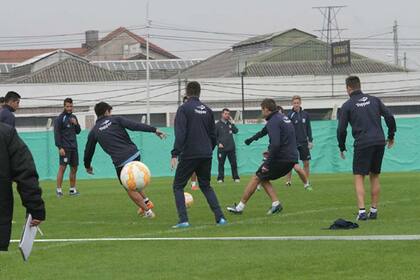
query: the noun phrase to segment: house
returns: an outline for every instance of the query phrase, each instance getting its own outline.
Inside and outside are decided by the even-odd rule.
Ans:
[[[107,60],[119,60],[142,59],[146,59],[146,40],[140,36],[123,27],[120,27],[111,32],[101,39],[99,39],[99,31],[95,30],[90,30],[85,32],[85,41],[81,47],[63,48],[62,49],[68,52],[84,57],[89,60],[98,60],[102,61]],[[57,50],[59,48],[44,48],[42,49],[28,49],[6,50],[0,50],[0,63],[20,63],[37,56]],[[178,57],[153,43],[149,42],[149,59],[177,59]]]

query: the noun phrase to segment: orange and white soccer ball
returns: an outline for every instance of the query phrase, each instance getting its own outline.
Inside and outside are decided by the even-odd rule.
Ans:
[[[194,199],[193,201],[193,196],[189,193],[188,192],[184,192],[185,203],[186,207],[191,207],[193,203]]]
[[[128,190],[135,190],[140,191],[144,189],[144,188],[148,186],[151,180],[151,173],[148,167],[144,163],[137,161],[133,161],[126,164],[123,168],[121,172],[120,179],[124,187]]]

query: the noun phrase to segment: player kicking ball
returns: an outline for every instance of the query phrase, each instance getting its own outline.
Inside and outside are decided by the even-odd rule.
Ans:
[[[159,138],[163,139],[166,135],[154,127],[149,126],[144,124],[135,122],[125,118],[111,115],[112,106],[104,102],[96,103],[94,110],[98,118],[95,125],[89,133],[84,155],[84,163],[87,173],[93,174],[93,168],[91,164],[97,142],[107,154],[111,157],[116,169],[117,175],[121,184],[120,175],[123,168],[127,163],[134,161],[140,161],[141,156],[137,147],[130,138],[126,130],[150,132],[155,133]],[[152,202],[148,199],[145,193],[141,191],[127,189],[127,193],[131,200],[139,207],[138,214],[142,215],[146,218],[153,218],[156,216],[151,209],[154,207]]]
[[[265,126],[269,137],[269,141],[268,154],[266,159],[251,179],[244,191],[243,195],[239,203],[226,208],[228,211],[235,214],[242,214],[247,203],[256,190],[260,183],[272,201],[272,205],[268,210],[267,215],[277,214],[282,210],[282,206],[274,189],[270,181],[275,180],[286,175],[291,171],[298,160],[295,132],[291,121],[283,114],[278,112],[276,104],[273,99],[264,99],[261,104],[262,114],[266,118],[267,122]]]

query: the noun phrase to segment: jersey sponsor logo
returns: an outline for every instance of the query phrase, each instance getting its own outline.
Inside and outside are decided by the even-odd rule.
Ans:
[[[363,97],[357,101],[359,102],[355,104],[357,105],[356,106],[360,108],[361,107],[365,107],[369,105],[370,105],[370,101],[369,101],[368,97]]]
[[[194,113],[201,114],[207,114],[206,107],[203,105],[199,105],[201,106],[197,106],[194,111],[196,112]]]
[[[109,126],[113,123],[109,120],[106,120],[100,125],[99,130],[101,130],[101,131],[106,129],[110,127]]]
[[[306,118],[303,118],[302,121],[302,123],[306,123]]]
[[[291,120],[286,116],[284,116],[283,119],[284,123],[288,123],[286,124],[291,123]]]

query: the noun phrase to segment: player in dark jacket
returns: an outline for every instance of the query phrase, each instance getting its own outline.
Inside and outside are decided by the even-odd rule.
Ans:
[[[311,190],[309,182],[306,177],[306,173],[305,172],[299,164],[295,164],[293,168],[296,172],[303,183],[306,190]],[[266,126],[264,126],[261,130],[251,137],[245,140],[244,142],[246,145],[250,145],[253,141],[257,141],[262,138],[266,136],[268,134]],[[277,106],[277,110],[281,113],[283,113],[284,112],[282,107],[281,106]],[[258,190],[260,190],[261,186],[259,185],[257,189]],[[291,184],[286,184],[286,186],[291,186]]]
[[[15,117],[14,112],[19,108],[21,96],[17,93],[13,91],[9,91],[6,95],[4,99],[4,104],[0,110],[0,123],[4,123],[14,128],[15,128]]]
[[[306,176],[308,182],[305,185],[305,189],[311,191],[312,189],[309,183],[310,170],[310,166],[309,161],[311,160],[311,156],[310,151],[313,147],[313,143],[312,132],[311,126],[310,117],[308,113],[302,109],[301,105],[302,105],[301,97],[296,95],[292,99],[292,110],[288,114],[289,119],[291,120],[294,126],[296,135],[297,145],[299,153],[299,158],[303,163]],[[291,172],[287,176],[287,180],[286,185],[291,187]]]
[[[239,203],[226,208],[228,211],[237,214],[242,214],[246,204],[255,191],[258,185],[261,184],[271,199],[272,204],[267,213],[269,215],[281,212],[282,208],[277,195],[270,181],[284,176],[292,170],[293,166],[297,163],[298,157],[295,132],[292,124],[288,117],[277,111],[277,107],[273,99],[264,99],[261,104],[262,114],[267,119],[266,127],[269,138],[268,154],[266,159],[257,171],[255,176],[253,176],[247,186]]]
[[[224,108],[221,114],[221,118],[216,124],[216,135],[218,151],[217,153],[218,155],[218,183],[222,183],[224,180],[224,165],[227,156],[231,165],[232,177],[235,182],[238,183],[240,182],[240,178],[238,174],[237,160],[236,155],[236,149],[234,140],[233,135],[238,133],[238,128],[236,127],[232,118],[230,115],[230,109]]]
[[[217,225],[223,225],[227,223],[221,209],[216,195],[210,184],[211,176],[211,166],[213,150],[216,145],[215,124],[212,110],[199,100],[201,89],[199,82],[188,82],[186,89],[186,93],[188,97],[188,101],[178,108],[175,119],[175,140],[174,147],[172,151],[171,168],[176,170],[173,186],[173,190],[179,219],[178,223],[173,228],[182,228],[189,227],[188,217],[185,203],[184,192],[184,188],[192,174],[196,172],[199,183],[199,187],[206,198],[209,205],[214,214]]]
[[[93,168],[91,164],[97,142],[102,148],[111,158],[116,169],[117,176],[120,181],[120,172],[126,164],[133,161],[140,161],[141,157],[138,148],[132,141],[127,133],[126,129],[134,131],[141,131],[155,133],[159,138],[163,139],[166,135],[154,127],[144,124],[132,121],[122,117],[111,115],[112,106],[104,102],[100,102],[95,105],[95,112],[98,118],[95,125],[89,133],[84,154],[84,165],[88,174],[93,174]],[[147,197],[143,191],[127,190],[127,194],[137,206],[139,206],[138,214],[143,215],[147,218],[153,218],[156,216],[151,209],[154,205]]]
[[[67,97],[64,101],[64,111],[56,118],[54,125],[55,144],[59,152],[59,168],[57,176],[57,186],[56,193],[57,197],[63,197],[62,186],[63,178],[67,165],[70,165],[69,179],[70,183],[69,193],[71,197],[79,194],[76,187],[76,176],[79,162],[77,140],[77,136],[81,131],[77,118],[73,113],[73,100]]]
[[[339,115],[339,120],[337,132],[337,137],[340,151],[340,155],[344,160],[346,148],[347,125],[350,123],[354,140],[354,151],[353,166],[354,182],[357,196],[359,211],[357,218],[358,220],[377,219],[377,207],[379,202],[380,186],[379,178],[386,142],[389,148],[392,148],[394,144],[394,135],[396,131],[396,123],[392,114],[379,98],[365,94],[361,90],[361,86],[360,79],[356,76],[349,76],[346,80],[346,84],[347,92],[350,97],[342,106]],[[371,206],[369,214],[366,214],[364,198],[365,193],[364,188],[364,179],[366,175],[370,175],[371,193]],[[386,141],[381,122],[381,116],[384,117],[388,130],[388,136]]]
[[[17,182],[17,189],[27,213],[31,214],[33,219],[32,225],[38,225],[41,221],[45,220],[45,209],[44,202],[41,197],[42,191],[39,185],[37,171],[30,151],[17,134],[16,130],[10,126],[0,123],[0,160],[1,164],[0,173],[0,251],[7,251],[9,245],[11,232],[13,213],[13,198],[12,181]]]

